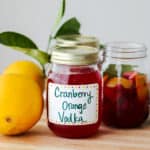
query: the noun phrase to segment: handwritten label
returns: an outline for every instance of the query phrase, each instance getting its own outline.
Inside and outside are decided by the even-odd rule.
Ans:
[[[62,85],[53,83],[49,83],[48,88],[48,103],[49,115],[48,113],[49,118],[48,118],[50,122],[57,124],[66,125],[83,125],[96,123],[98,119],[98,101],[99,97],[98,92],[98,84],[77,85]]]

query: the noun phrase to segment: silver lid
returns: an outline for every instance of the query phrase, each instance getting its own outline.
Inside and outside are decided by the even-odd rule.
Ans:
[[[60,36],[56,38],[56,45],[59,47],[68,47],[83,46],[87,46],[92,47],[99,48],[99,42],[97,38],[95,37],[90,36],[76,35],[66,35],[64,36]]]
[[[97,63],[99,58],[99,53],[98,49],[89,47],[81,46],[77,46],[79,47],[61,48],[54,48],[52,52],[51,59],[52,62],[60,64],[73,65],[88,65]]]

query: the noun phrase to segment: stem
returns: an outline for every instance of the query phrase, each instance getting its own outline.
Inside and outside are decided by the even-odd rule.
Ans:
[[[46,50],[48,53],[51,43],[51,42],[53,38],[50,34],[48,41],[48,45]]]
[[[49,37],[47,49],[47,53],[50,47],[51,43],[52,39],[56,36],[53,36],[53,35],[56,31],[58,27],[61,22],[61,21],[63,18],[65,13],[66,5],[66,0],[61,0],[61,5],[59,10],[58,13],[57,17],[52,28],[51,35]]]
[[[46,71],[45,66],[41,64],[42,66],[44,77],[46,77]]]

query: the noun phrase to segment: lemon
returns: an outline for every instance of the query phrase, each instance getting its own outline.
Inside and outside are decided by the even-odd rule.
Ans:
[[[6,135],[15,135],[23,133],[27,131],[31,128],[33,127],[40,118],[42,113],[43,108],[43,104],[42,93],[39,86],[38,86],[37,82],[31,79],[21,75],[1,75],[0,78],[0,133]]]
[[[44,75],[41,68],[36,64],[34,62],[25,60],[20,60],[22,61],[17,61],[9,65],[3,72],[3,74],[14,74],[23,75],[32,79],[36,81],[39,85],[42,91],[43,91],[44,87]]]

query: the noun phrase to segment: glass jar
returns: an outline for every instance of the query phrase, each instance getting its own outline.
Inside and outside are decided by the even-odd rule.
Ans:
[[[104,97],[103,104],[103,122],[107,125],[122,128],[131,128],[136,127],[140,125],[145,121],[148,116],[148,107],[149,95],[148,84],[147,80],[146,47],[142,44],[131,42],[114,42],[106,44],[104,56],[105,58],[105,62],[103,65],[103,81],[104,79],[103,92]]]
[[[98,69],[98,50],[94,48],[80,46],[80,47],[61,48],[57,48],[53,49],[51,59],[52,64],[51,69],[48,76],[47,105],[48,126],[56,135],[69,138],[80,138],[89,136],[95,133],[98,129],[100,125],[102,116],[102,83],[101,76]]]

